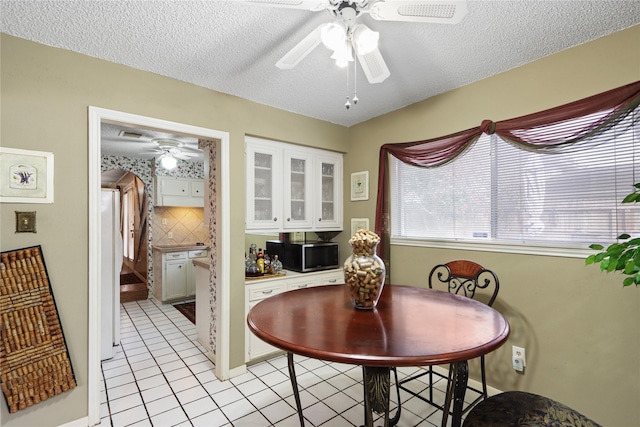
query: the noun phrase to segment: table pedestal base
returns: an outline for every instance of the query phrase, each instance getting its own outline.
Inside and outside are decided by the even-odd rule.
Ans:
[[[364,410],[365,427],[373,427],[373,412],[384,415],[384,427],[391,427],[396,425],[399,420],[401,412],[401,403],[399,389],[397,389],[398,406],[397,411],[392,419],[389,415],[390,391],[390,367],[373,367],[363,366]],[[464,397],[468,380],[468,363],[464,361],[453,364],[447,384],[446,396],[443,413],[442,427],[446,427],[450,408],[453,401],[452,427],[460,427],[462,423],[462,416]],[[288,352],[287,355],[289,375],[293,390],[298,414],[301,427],[305,426],[292,353]],[[397,374],[394,369],[396,388],[398,383]]]

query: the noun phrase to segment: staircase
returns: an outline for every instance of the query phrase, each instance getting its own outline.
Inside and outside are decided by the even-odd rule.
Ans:
[[[146,281],[130,270],[126,271],[123,270],[120,275],[120,302],[122,303],[142,300],[146,300],[148,297],[148,289]]]

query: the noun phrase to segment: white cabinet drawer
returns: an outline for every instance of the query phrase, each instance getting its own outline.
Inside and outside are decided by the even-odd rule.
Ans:
[[[306,288],[316,286],[319,282],[315,279],[308,279],[306,280],[302,280],[290,281],[288,284],[287,289],[289,290],[293,290]]]
[[[249,292],[249,301],[256,301],[264,299],[278,294],[286,291],[285,283],[280,283],[282,284],[273,285],[266,287],[260,287],[256,289],[252,288]]]
[[[341,270],[341,272],[322,275],[319,279],[319,286],[344,284],[344,274]]]
[[[207,257],[208,255],[208,250],[206,249],[202,249],[204,250],[192,250],[188,252],[188,256],[190,259],[195,258],[200,258]]]
[[[186,259],[187,257],[187,252],[169,252],[164,255],[166,260],[173,260]]]

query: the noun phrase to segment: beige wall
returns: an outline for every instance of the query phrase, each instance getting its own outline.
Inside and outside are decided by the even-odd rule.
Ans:
[[[0,249],[4,251],[41,243],[79,386],[74,390],[9,416],[4,401],[1,405],[2,426],[56,426],[87,415],[88,227],[87,109],[89,105],[229,132],[231,141],[231,194],[244,194],[244,134],[254,135],[352,153],[345,157],[345,200],[349,200],[348,183],[351,171],[369,170],[371,174],[371,198],[365,202],[345,202],[345,226],[351,217],[369,217],[373,222],[378,149],[381,144],[424,139],[475,126],[484,118],[498,120],[528,113],[577,99],[640,79],[639,28],[634,28],[556,55],[348,129],[271,108],[145,72],[2,35],[1,63],[0,138],[1,146],[54,152],[55,158],[55,203],[50,205],[0,204]],[[517,376],[509,367],[506,347],[489,358],[490,384],[501,389],[520,388],[553,396],[610,426],[636,426],[640,416],[635,400],[640,391],[638,312],[640,308],[640,290],[621,289],[619,277],[601,275],[578,259],[435,250],[393,248],[394,272],[411,271],[417,265],[460,257],[471,257],[496,268],[503,286],[496,306],[509,317],[513,330],[510,344],[526,345],[530,361],[525,376]],[[241,364],[244,356],[244,198],[232,196],[230,233],[231,241],[231,368]],[[15,234],[14,211],[37,210],[38,234]],[[424,279],[425,271],[392,276],[395,283],[415,283]],[[348,236],[342,232],[343,254]]]
[[[506,345],[487,357],[489,384],[501,390],[519,389],[550,396],[579,410],[605,425],[619,427],[640,425],[640,407],[636,404],[640,390],[640,289],[621,287],[621,276],[601,274],[596,266],[585,267],[583,259],[469,251],[431,249],[394,246],[391,252],[391,282],[399,284],[425,284],[429,266],[453,259],[473,259],[495,270],[502,284],[496,306],[510,321],[512,332]],[[433,98],[353,127],[350,131],[350,151],[345,157],[345,178],[355,171],[369,170],[372,190],[369,201],[347,203],[345,207],[345,224],[353,217],[368,217],[374,224],[379,146],[385,143],[404,142],[427,139],[478,126],[483,119],[501,120],[539,111],[605,91],[640,79],[640,27],[635,27]],[[527,353],[527,366],[525,375],[517,374],[510,366],[511,345],[525,346]]]
[[[244,195],[244,135],[248,134],[346,152],[348,128],[275,109],[178,81],[78,54],[33,43],[3,34],[1,40],[1,119],[0,134],[2,146],[53,152],[55,157],[55,203],[46,205],[22,204],[0,204],[0,247],[2,251],[41,244],[78,383],[77,388],[10,416],[3,398],[1,405],[2,426],[55,426],[87,416],[88,326],[88,105],[224,131],[230,132],[231,194]],[[231,197],[230,217],[231,263],[231,321],[230,368],[244,364],[244,197]],[[15,234],[14,213],[16,211],[37,211],[37,234]]]

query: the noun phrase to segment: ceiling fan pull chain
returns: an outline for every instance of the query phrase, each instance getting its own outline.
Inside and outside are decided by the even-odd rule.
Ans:
[[[357,94],[357,61],[354,61],[354,94],[353,103],[354,105],[358,103],[359,100]]]
[[[349,93],[349,69],[350,67],[348,63],[347,64],[346,68],[347,84],[347,94]],[[351,106],[351,104],[349,96],[347,95],[346,100],[345,107],[348,111]]]

